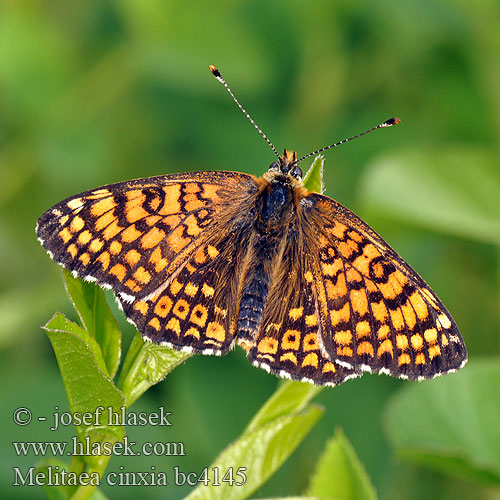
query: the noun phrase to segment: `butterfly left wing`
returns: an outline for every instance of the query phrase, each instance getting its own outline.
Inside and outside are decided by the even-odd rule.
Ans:
[[[465,345],[453,319],[441,301],[420,276],[374,231],[352,212],[328,197],[317,194],[310,194],[305,199],[304,210],[317,241],[313,270],[320,306],[320,317],[322,321],[322,342],[325,355],[347,367],[360,367],[364,370],[390,374],[402,378],[423,379],[457,370],[465,364],[467,357]]]

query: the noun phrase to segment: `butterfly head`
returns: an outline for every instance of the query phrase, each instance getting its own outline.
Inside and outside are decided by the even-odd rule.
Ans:
[[[273,173],[277,176],[283,177],[289,177],[289,176],[298,181],[302,181],[302,170],[298,167],[297,162],[297,153],[294,151],[290,151],[284,148],[284,153],[279,159],[279,160],[272,163],[268,169],[268,173]]]

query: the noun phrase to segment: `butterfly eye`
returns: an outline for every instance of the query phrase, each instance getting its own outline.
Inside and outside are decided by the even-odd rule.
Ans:
[[[271,163],[268,170],[271,171],[278,171],[280,166],[279,162],[276,161],[276,162]]]
[[[297,166],[296,166],[291,170],[290,175],[298,179],[301,179],[303,174],[301,168]]]

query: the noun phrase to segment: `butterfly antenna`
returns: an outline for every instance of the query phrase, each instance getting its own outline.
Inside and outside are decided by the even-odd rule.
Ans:
[[[398,124],[401,122],[401,118],[394,117],[372,128],[354,136],[340,141],[331,145],[324,147],[306,155],[294,162],[294,165],[296,165],[300,162],[309,157],[348,142],[358,138],[376,130],[380,128],[390,127]]]
[[[255,122],[250,115],[242,106],[237,99],[224,79],[221,75],[218,69],[213,65],[209,65],[209,69],[219,82],[222,83],[233,99],[237,105],[244,114],[253,125],[260,135],[261,135],[271,148],[277,157],[280,158],[279,154],[274,146],[268,138]]]

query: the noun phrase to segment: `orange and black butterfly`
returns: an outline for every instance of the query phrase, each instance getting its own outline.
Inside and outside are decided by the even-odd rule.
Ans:
[[[243,173],[221,171],[174,174],[112,184],[68,198],[41,215],[36,229],[40,241],[51,257],[79,277],[112,290],[127,317],[147,340],[177,349],[204,354],[225,354],[237,343],[245,349],[250,362],[278,376],[332,386],[368,371],[421,380],[460,369],[467,360],[466,348],[454,320],[431,288],[377,233],[348,209],[320,193],[310,192],[304,187],[296,153],[285,150],[281,157],[236,100],[215,66],[209,69],[225,87],[279,157],[260,179]],[[375,128],[390,126],[400,121],[391,119]]]

